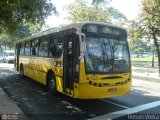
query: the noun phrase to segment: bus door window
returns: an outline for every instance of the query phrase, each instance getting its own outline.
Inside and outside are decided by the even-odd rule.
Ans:
[[[68,58],[71,59],[72,57],[72,42],[71,40],[68,44]]]
[[[78,81],[78,76],[76,72],[77,59],[79,54],[77,54],[77,49],[80,47],[77,47],[76,37],[75,34],[71,35],[67,37],[67,41],[65,51],[67,51],[63,53],[67,55],[64,55],[64,60],[66,63],[64,67],[66,68],[66,82],[65,80],[66,84],[65,84],[66,86],[66,87],[72,90],[73,88],[73,83]]]

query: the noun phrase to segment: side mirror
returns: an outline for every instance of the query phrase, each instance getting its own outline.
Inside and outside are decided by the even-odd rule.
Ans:
[[[58,49],[60,50],[63,49],[63,45],[58,45],[57,48]]]

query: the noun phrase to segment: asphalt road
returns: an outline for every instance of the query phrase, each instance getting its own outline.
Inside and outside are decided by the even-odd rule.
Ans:
[[[57,119],[64,120],[69,120],[98,119],[124,119],[133,119],[131,120],[138,119],[149,119],[149,118],[153,120],[153,118],[160,120],[160,96],[159,92],[155,91],[152,89],[143,88],[143,87],[133,80],[133,84],[132,88],[131,93],[124,96],[111,98],[107,99],[87,100],[77,100],[73,99],[61,94],[56,97],[52,96],[48,91],[46,87],[34,81],[29,78],[22,79],[18,72],[14,71],[13,64],[2,63],[0,60],[0,85],[5,91],[22,110],[31,120],[53,120]]]

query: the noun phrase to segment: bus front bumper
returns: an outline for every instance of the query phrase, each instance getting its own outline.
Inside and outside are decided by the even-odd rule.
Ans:
[[[95,99],[104,98],[108,98],[116,96],[120,96],[126,94],[130,92],[131,84],[132,81],[127,82],[126,84],[113,86],[102,87],[90,85],[89,83],[84,84],[80,84],[77,86],[77,90],[74,91],[76,92],[75,95],[76,95],[75,98],[82,99]]]

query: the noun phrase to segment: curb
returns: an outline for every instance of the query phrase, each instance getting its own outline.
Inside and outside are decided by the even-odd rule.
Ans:
[[[132,78],[136,79],[143,80],[147,81],[160,83],[160,77],[159,79],[157,78],[153,78],[140,76],[132,75]]]

